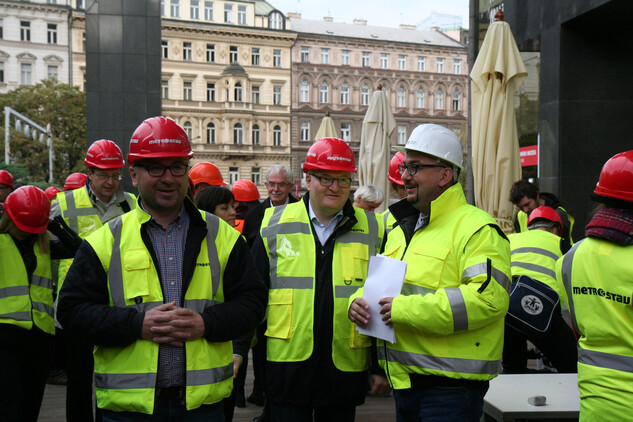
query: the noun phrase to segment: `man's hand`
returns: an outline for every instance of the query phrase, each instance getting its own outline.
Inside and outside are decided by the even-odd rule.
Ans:
[[[143,338],[162,344],[166,344],[178,347],[182,347],[186,341],[190,341],[204,336],[204,324],[201,315],[189,309],[178,307],[175,301],[154,308],[147,312],[144,319],[142,333]]]
[[[380,314],[383,315],[382,319],[385,323],[385,325],[391,326],[392,324],[391,316],[391,312],[393,297],[385,297],[387,298],[383,298],[379,301],[379,305],[381,305]]]
[[[239,355],[234,354],[233,357],[233,365],[234,363],[233,370],[233,378],[235,379],[237,376],[241,365],[243,361],[243,357]]]
[[[379,375],[371,374],[370,377],[370,390],[367,395],[374,396],[384,396],[388,395],[391,391],[387,378],[383,376]]]
[[[366,328],[370,318],[369,310],[369,306],[365,300],[361,298],[356,298],[351,305],[348,312],[348,318],[354,323],[363,328]]]

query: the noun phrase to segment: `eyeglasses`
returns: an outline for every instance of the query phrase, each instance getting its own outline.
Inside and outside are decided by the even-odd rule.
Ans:
[[[400,164],[398,167],[399,172],[402,176],[404,173],[406,169],[407,173],[412,176],[416,175],[419,169],[430,167],[445,167],[445,166],[438,164]]]
[[[320,176],[311,173],[310,175],[318,180],[319,180],[321,186],[326,187],[330,187],[336,180],[338,187],[342,188],[346,188],[350,186],[352,181],[350,177],[333,178],[325,176]]]
[[[278,183],[266,182],[265,185],[269,188],[274,188],[276,187],[280,189],[285,189],[289,184],[285,182]]]
[[[108,180],[108,179],[112,178],[112,180],[122,180],[122,176],[119,172],[119,174],[108,174],[93,172],[93,175],[97,178],[104,180]]]
[[[180,177],[186,175],[189,168],[188,164],[182,163],[175,163],[170,166],[164,166],[160,164],[135,164],[136,167],[140,167],[145,168],[149,175],[153,177],[162,177],[165,173],[168,168],[172,176],[176,177]]]

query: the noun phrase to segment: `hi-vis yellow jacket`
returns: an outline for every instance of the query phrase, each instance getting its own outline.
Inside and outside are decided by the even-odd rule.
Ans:
[[[145,312],[164,302],[157,269],[141,237],[141,226],[152,217],[139,208],[113,220],[86,238],[96,253],[107,275],[110,307],[132,307]],[[95,381],[98,407],[115,411],[129,411],[149,414],[153,412],[158,363],[159,345],[151,341],[140,339],[124,347],[105,347],[95,346]],[[216,403],[229,395],[232,388],[233,363],[231,342],[210,343],[203,337],[186,343],[185,347],[186,365],[186,406],[188,410],[195,409],[204,404]],[[199,312],[215,303],[224,302],[223,276],[230,253],[240,235],[232,227],[220,223],[217,217],[200,211],[206,222],[208,233],[200,248],[193,276],[184,296],[184,307]]]
[[[492,217],[483,211],[467,204],[460,184],[456,184],[431,203],[429,225],[413,233],[405,233],[400,225],[389,233],[384,255],[407,262],[405,281],[400,295],[393,299],[391,314],[397,342],[393,344],[378,340],[379,358],[394,389],[406,389],[411,387],[410,374],[432,375],[471,380],[489,380],[499,373],[503,342],[504,319],[509,303],[508,295],[510,267],[509,243]],[[420,215],[413,207],[401,201],[392,207],[408,205],[406,215]],[[349,299],[351,303],[356,297],[361,296],[361,291]],[[394,215],[400,221],[401,215]]]
[[[262,222],[261,236],[269,257],[270,273],[270,284],[266,335],[268,360],[276,362],[295,362],[307,360],[313,352],[313,332],[316,250],[312,226],[304,200],[295,203],[267,209]],[[365,282],[369,257],[379,252],[382,243],[384,228],[382,216],[354,207],[357,223],[347,232],[336,237],[332,267],[332,284],[334,303],[332,360],[338,370],[352,372],[359,372],[368,369],[368,353],[371,339],[358,333],[347,317],[347,305],[349,297]]]

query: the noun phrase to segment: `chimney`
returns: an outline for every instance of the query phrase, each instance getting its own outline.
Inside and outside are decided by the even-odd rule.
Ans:
[[[287,15],[288,18],[292,18],[301,19],[301,13],[295,12],[288,12]]]
[[[400,24],[399,27],[400,29],[411,30],[415,30],[416,28],[416,26],[415,25],[405,24]]]
[[[333,22],[333,17],[327,16],[325,17],[323,17],[323,21],[326,22]]]
[[[353,24],[358,25],[367,25],[367,20],[363,19],[354,19],[353,22]]]

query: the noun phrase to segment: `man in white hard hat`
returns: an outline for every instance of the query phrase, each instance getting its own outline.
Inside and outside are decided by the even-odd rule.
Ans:
[[[510,264],[509,242],[493,218],[483,211],[467,204],[462,187],[457,178],[462,167],[462,149],[458,137],[450,130],[434,124],[423,124],[414,130],[404,148],[396,148],[406,153],[405,161],[399,166],[407,197],[389,208],[398,223],[389,234],[383,255],[408,262],[404,283],[400,296],[382,298],[379,303],[383,323],[395,326],[396,342],[389,343],[378,340],[379,358],[394,389],[398,421],[436,420],[449,421],[479,421],[483,407],[483,398],[488,388],[488,382],[498,374],[502,357],[504,317],[507,311]],[[362,290],[350,298],[349,319],[365,328],[369,321],[368,304],[362,298]]]

